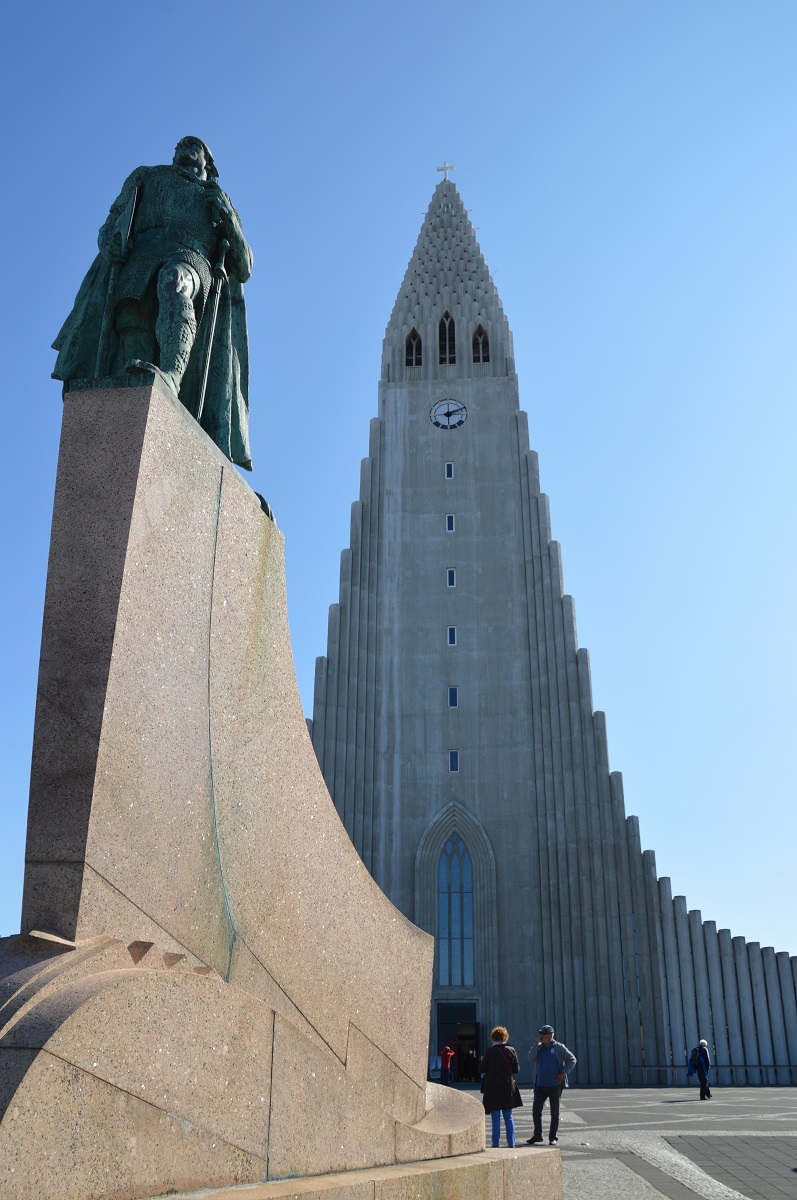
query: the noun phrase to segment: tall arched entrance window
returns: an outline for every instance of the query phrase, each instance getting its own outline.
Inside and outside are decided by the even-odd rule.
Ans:
[[[443,987],[474,986],[473,873],[471,857],[462,839],[456,832],[447,839],[440,855],[438,870],[438,984]]]

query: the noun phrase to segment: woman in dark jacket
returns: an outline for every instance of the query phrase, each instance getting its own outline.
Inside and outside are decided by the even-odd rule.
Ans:
[[[479,1064],[479,1073],[484,1076],[482,1085],[483,1103],[486,1112],[492,1115],[492,1144],[494,1148],[499,1146],[501,1113],[503,1112],[507,1143],[510,1148],[515,1147],[515,1130],[512,1110],[523,1103],[517,1084],[513,1076],[519,1072],[519,1064],[516,1052],[508,1043],[508,1033],[505,1027],[495,1027],[491,1034],[491,1045]]]

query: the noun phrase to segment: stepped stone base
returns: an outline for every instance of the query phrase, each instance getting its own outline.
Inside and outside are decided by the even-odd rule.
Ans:
[[[480,1153],[413,1164],[405,1164],[277,1183],[209,1189],[171,1196],[171,1200],[410,1200],[561,1200],[563,1196],[563,1178],[560,1152],[555,1149],[543,1148],[488,1149]]]

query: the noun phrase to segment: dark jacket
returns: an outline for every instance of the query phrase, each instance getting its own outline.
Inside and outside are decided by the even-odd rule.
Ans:
[[[690,1063],[700,1078],[707,1078],[711,1066],[709,1053],[707,1048],[702,1046],[698,1046],[693,1048],[690,1058]]]
[[[480,1062],[478,1070],[484,1077],[482,1087],[484,1108],[488,1114],[496,1110],[505,1110],[522,1106],[523,1102],[516,1082],[513,1077],[520,1069],[516,1051],[508,1044],[492,1044]]]

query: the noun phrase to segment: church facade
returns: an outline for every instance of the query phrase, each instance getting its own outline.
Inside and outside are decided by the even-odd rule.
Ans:
[[[342,553],[339,601],[330,608],[327,655],[317,661],[311,738],[327,785],[354,845],[379,885],[404,915],[436,937],[429,1057],[447,1041],[456,1051],[456,1075],[467,1080],[496,1023],[508,1026],[528,1081],[524,1049],[541,1023],[550,1022],[579,1059],[573,1081],[583,1085],[683,1084],[690,1047],[706,1037],[723,1084],[797,1083],[797,959],[730,935],[671,895],[669,879],[657,877],[654,854],[641,848],[638,821],[625,813],[621,775],[610,770],[604,715],[593,710],[588,651],[578,647],[573,599],[563,592],[560,546],[551,537],[549,514],[520,401],[510,328],[456,187],[447,178],[437,186],[387,327],[377,412],[352,514],[350,547]]]

